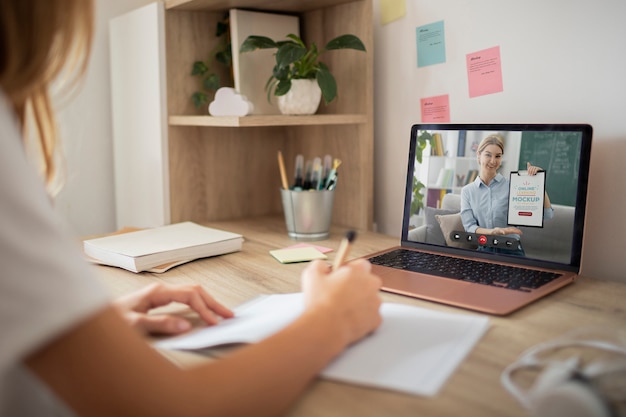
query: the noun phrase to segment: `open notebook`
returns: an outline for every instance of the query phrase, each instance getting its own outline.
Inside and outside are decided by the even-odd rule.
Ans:
[[[374,265],[374,271],[383,278],[383,290],[498,315],[506,315],[574,281],[580,269],[592,132],[590,125],[466,124],[416,124],[411,129],[401,240],[398,246],[367,256]],[[482,139],[490,135],[497,135],[505,145],[498,170],[499,188],[481,186],[477,151]],[[475,230],[477,219],[505,227],[516,227],[521,232],[502,235],[488,234],[481,229]],[[527,173],[527,163],[544,170],[532,176]],[[543,210],[546,194],[552,208]],[[493,228],[494,224],[478,224],[479,227]]]

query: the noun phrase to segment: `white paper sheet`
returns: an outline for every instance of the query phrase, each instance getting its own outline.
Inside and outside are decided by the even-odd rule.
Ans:
[[[489,327],[489,321],[487,317],[471,313],[465,314],[445,313],[402,304],[384,303],[381,308],[383,323],[376,332],[350,347],[323,370],[320,376],[333,380],[427,396],[435,396],[447,380]],[[219,325],[205,328],[192,334],[177,337],[159,342],[155,346],[166,349],[198,349],[230,343],[255,343],[279,331],[299,316],[303,310],[302,293],[263,296],[236,309],[236,318],[222,321]]]

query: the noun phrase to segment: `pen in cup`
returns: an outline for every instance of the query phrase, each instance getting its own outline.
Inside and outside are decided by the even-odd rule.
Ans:
[[[321,184],[322,179],[321,177],[322,171],[321,158],[317,157],[313,160],[312,174],[311,177],[311,184],[310,189],[313,190],[318,190],[319,184]]]
[[[279,149],[278,154],[278,161],[281,178],[282,185],[283,189],[288,190],[289,188],[288,184],[287,179],[284,162],[282,154],[282,153]]]
[[[312,161],[308,160],[307,159],[305,166],[305,171],[304,176],[303,187],[301,187],[305,190],[307,190],[311,188],[312,175]]]
[[[331,155],[326,155],[324,156],[323,163],[323,167],[322,180],[320,183],[319,189],[325,189],[327,185],[328,177],[329,176],[332,165],[332,159]]]
[[[332,269],[335,270],[339,268],[345,261],[347,257],[353,241],[356,237],[356,232],[350,229],[342,240],[336,257],[335,258]]]
[[[337,168],[341,165],[342,161],[340,159],[336,158],[333,161],[333,165],[328,176],[325,187],[328,190],[333,190],[336,186],[337,179],[338,175]]]
[[[295,162],[295,168],[294,181],[293,190],[301,190],[303,187],[303,174],[304,164],[303,155],[297,154]]]

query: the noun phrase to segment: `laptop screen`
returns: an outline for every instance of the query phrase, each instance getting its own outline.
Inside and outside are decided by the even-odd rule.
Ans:
[[[580,265],[592,131],[590,125],[488,124],[417,124],[412,127],[402,234],[402,243],[409,246],[487,258],[507,259],[514,262],[538,266],[558,267],[577,271]]]

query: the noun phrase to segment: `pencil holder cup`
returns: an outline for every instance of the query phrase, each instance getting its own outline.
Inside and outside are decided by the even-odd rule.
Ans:
[[[282,201],[286,225],[289,237],[296,240],[320,240],[328,238],[330,229],[334,197],[334,190],[304,191],[297,191],[281,189]]]

